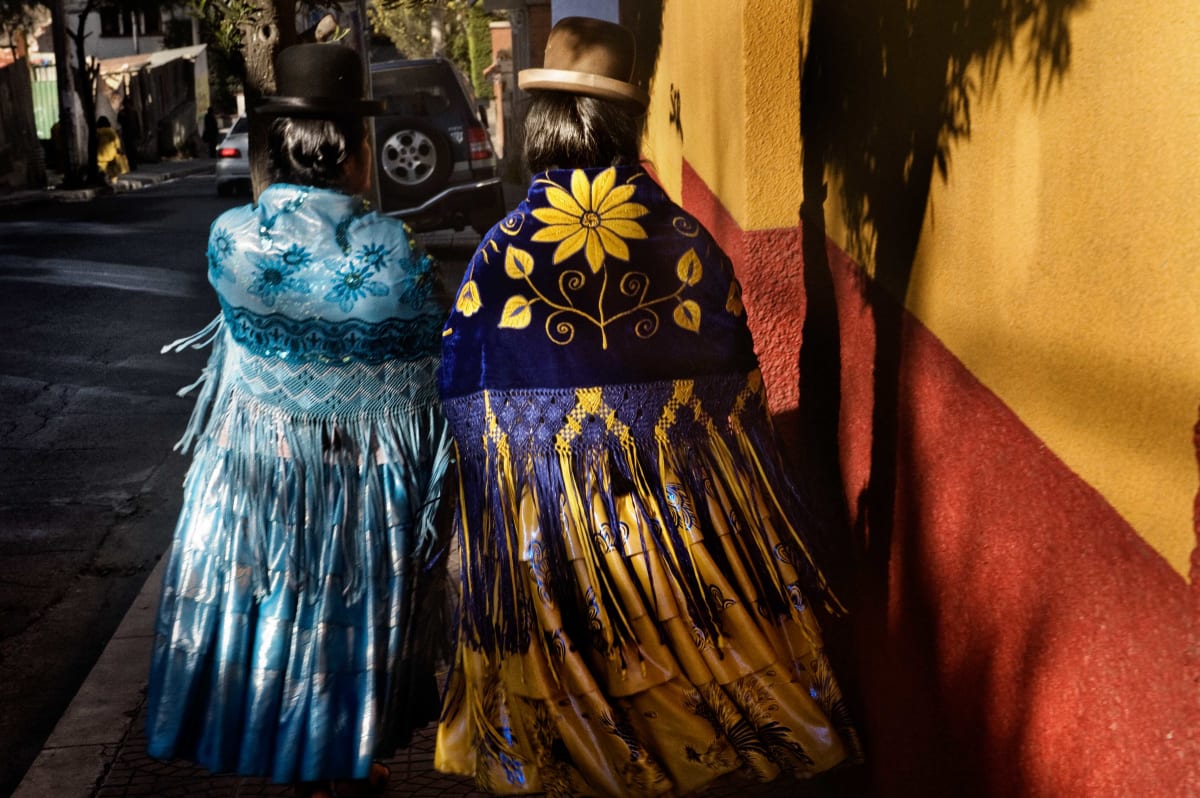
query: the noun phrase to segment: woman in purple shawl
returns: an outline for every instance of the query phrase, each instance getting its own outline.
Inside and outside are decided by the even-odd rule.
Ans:
[[[443,334],[442,398],[459,454],[463,598],[456,655],[439,728],[435,766],[470,777],[493,794],[618,795],[687,794],[734,770],[747,770],[766,781],[783,771],[808,776],[857,757],[858,747],[809,602],[838,610],[803,536],[815,525],[781,467],[752,343],[731,262],[699,222],[673,203],[639,164],[638,144],[647,94],[630,83],[634,41],[623,27],[595,20],[569,17],[550,33],[544,69],[524,70],[519,83],[534,95],[527,120],[526,156],[534,176],[526,200],[486,236],[470,263]]]

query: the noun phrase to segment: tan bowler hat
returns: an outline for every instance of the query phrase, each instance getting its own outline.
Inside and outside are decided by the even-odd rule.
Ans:
[[[567,17],[556,23],[548,37],[543,68],[523,69],[518,74],[518,85],[525,90],[541,89],[562,91],[613,100],[632,102],[645,109],[650,99],[646,91],[629,82],[633,73],[636,45],[632,32],[621,25],[597,19],[582,17]]]

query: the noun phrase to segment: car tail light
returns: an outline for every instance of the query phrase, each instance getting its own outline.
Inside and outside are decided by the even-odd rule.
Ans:
[[[235,158],[239,157],[241,153],[237,148],[231,147],[222,147],[217,152],[218,158]]]
[[[492,157],[492,151],[486,130],[481,127],[469,127],[467,130],[467,138],[470,160],[482,160]]]

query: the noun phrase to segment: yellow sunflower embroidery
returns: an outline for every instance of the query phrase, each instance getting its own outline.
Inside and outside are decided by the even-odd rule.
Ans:
[[[601,172],[590,184],[584,171],[576,169],[572,174],[570,192],[555,184],[547,188],[546,199],[552,207],[535,209],[531,214],[546,225],[531,236],[534,242],[560,242],[554,253],[553,261],[556,265],[583,249],[592,273],[598,272],[606,256],[628,261],[629,251],[625,239],[644,239],[648,236],[642,226],[634,220],[649,213],[646,207],[629,201],[636,189],[631,185],[614,186],[617,170],[610,168]]]

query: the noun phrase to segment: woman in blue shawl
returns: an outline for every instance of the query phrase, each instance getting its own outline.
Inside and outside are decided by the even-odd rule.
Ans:
[[[272,181],[255,203],[226,211],[211,225],[207,274],[220,300],[221,314],[208,330],[175,346],[214,345],[191,424],[181,444],[196,450],[162,587],[146,712],[150,754],[158,758],[188,758],[215,772],[231,772],[296,783],[301,796],[333,796],[358,794],[383,787],[387,772],[371,760],[388,755],[437,714],[433,650],[415,643],[417,617],[436,623],[438,552],[446,545],[433,523],[451,447],[434,385],[445,311],[433,262],[417,250],[404,224],[370,211],[361,195],[368,188],[372,165],[364,120],[380,106],[363,98],[363,69],[357,52],[339,45],[317,44],[290,47],[277,58],[278,94],[256,111],[272,115],[268,146]]]
[[[838,611],[804,536],[816,526],[780,463],[738,285],[729,259],[696,220],[671,201],[639,164],[640,118],[648,97],[630,82],[634,42],[625,28],[596,20],[568,18],[552,29],[543,69],[522,71],[519,83],[533,95],[526,124],[526,157],[534,176],[526,200],[486,236],[469,265],[444,331],[441,393],[461,463],[462,605],[455,658],[439,727],[435,764],[499,794],[545,793],[556,796],[685,794],[737,769],[769,781],[783,770],[804,777],[858,757],[857,741],[826,657],[811,601]]]

